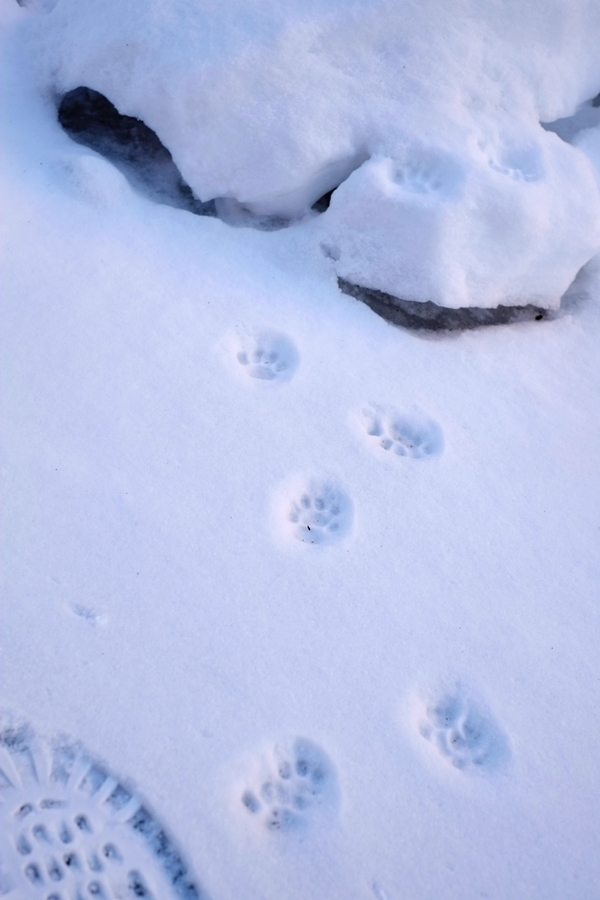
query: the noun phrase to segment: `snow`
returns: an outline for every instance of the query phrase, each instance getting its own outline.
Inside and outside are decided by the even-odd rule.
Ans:
[[[539,126],[572,116],[599,91],[596,4],[460,5],[343,5],[128,4],[127,13],[62,0],[56,5],[2,6],[3,386],[4,565],[0,782],[3,851],[0,890],[11,900],[61,896],[102,884],[106,897],[129,896],[144,882],[154,897],[361,900],[504,898],[571,900],[594,897],[600,878],[597,850],[598,634],[600,261],[598,255],[597,125],[588,119],[565,140]],[[553,319],[427,337],[391,326],[338,288],[368,185],[382,194],[378,214],[370,194],[353,276],[368,273],[370,245],[387,220],[402,229],[394,195],[419,215],[424,237],[414,260],[443,294],[463,277],[484,279],[468,302],[491,303],[497,285],[554,304],[586,261]],[[81,84],[102,92],[128,115],[140,115],[157,133],[200,198],[265,203],[278,193],[308,205],[315,172],[341,158],[358,163],[322,215],[307,213],[279,231],[237,226],[154,201],[107,160],[70,139],[56,120],[59,95]],[[516,215],[510,234],[501,213],[486,242],[462,203],[489,190],[490,201]],[[398,42],[416,62],[412,80],[393,84]],[[443,162],[441,200],[422,190],[431,160]],[[476,141],[482,134],[500,171],[485,163]],[[63,860],[67,842],[79,855],[81,875]],[[391,274],[396,258],[385,243],[380,263]],[[122,49],[134,34],[137,69]],[[450,244],[464,253],[449,273]],[[440,266],[426,269],[426,253],[439,254]],[[478,96],[477,117],[466,100]]]
[[[557,308],[560,298],[597,245],[599,197],[588,164],[577,178],[581,160],[572,161],[573,149],[552,135],[551,155],[543,156],[542,148],[533,143],[509,144],[499,155],[490,154],[486,162],[461,159],[436,148],[412,148],[399,159],[372,159],[336,190],[323,225],[324,243],[337,263],[337,271],[347,281],[397,295],[409,301],[428,301],[451,308],[533,304],[539,307]]]
[[[563,116],[594,95],[600,82],[597,36],[600,31],[600,8],[595,0],[522,4],[456,0],[451,4],[352,0],[264,3],[191,3],[187,0],[134,0],[124,16],[121,3],[99,5],[91,0],[62,0],[49,15],[41,17],[31,47],[44,89],[63,94],[82,85],[103,93],[124,114],[140,118],[158,134],[190,186],[203,201],[219,199],[225,218],[240,207],[254,215],[293,219],[306,216],[315,200],[341,185],[320,225],[319,240],[332,251],[338,276],[406,299],[453,307],[533,304],[554,309],[581,267],[600,249],[600,196],[587,157],[539,125]]]

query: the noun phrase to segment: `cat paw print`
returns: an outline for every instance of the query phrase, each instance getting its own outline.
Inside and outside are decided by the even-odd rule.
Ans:
[[[436,422],[420,413],[402,413],[395,410],[386,411],[376,406],[371,406],[362,410],[361,416],[363,428],[374,447],[398,457],[407,457],[420,460],[439,455],[443,449],[443,432]]]
[[[262,761],[261,766],[252,783],[246,786],[241,795],[241,803],[248,813],[259,823],[269,831],[290,831],[307,825],[317,817],[335,811],[338,801],[338,784],[335,769],[327,754],[316,744],[306,738],[296,738],[286,744],[276,746]]]
[[[410,193],[430,196],[437,195],[442,199],[446,199],[459,192],[465,179],[465,173],[463,168],[455,159],[448,155],[432,149],[425,149],[414,153],[404,160],[394,162],[391,173],[393,181],[405,191]]]
[[[4,727],[0,732],[0,835],[2,894],[13,900],[71,900],[121,900],[171,898],[175,900],[200,900],[206,896],[194,880],[171,838],[138,796],[75,744],[60,740],[52,744],[39,740],[29,727]]]
[[[457,690],[453,692],[441,694],[428,702],[419,722],[419,731],[422,737],[429,741],[441,756],[456,768],[462,770],[492,768],[507,756],[507,744],[499,728],[489,714],[461,692]]]
[[[534,144],[527,146],[521,146],[508,142],[503,145],[499,153],[489,154],[488,161],[491,168],[501,174],[509,177],[518,182],[537,182],[543,179],[545,174],[542,155],[540,148]]]
[[[234,354],[241,371],[248,377],[263,382],[285,382],[291,379],[298,365],[298,353],[293,343],[286,335],[270,331],[247,331],[236,335],[234,342]]]
[[[353,507],[350,497],[340,484],[334,479],[313,477],[287,486],[281,501],[280,518],[288,535],[306,544],[323,546],[335,543],[348,534],[352,527]]]

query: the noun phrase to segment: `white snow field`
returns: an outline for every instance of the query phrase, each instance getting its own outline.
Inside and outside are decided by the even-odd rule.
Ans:
[[[600,8],[596,2],[261,2],[32,2],[24,7],[2,3],[2,352],[3,596],[0,746],[0,894],[10,900],[199,900],[594,900],[600,895],[599,744],[600,454],[600,125],[594,100],[600,90]],[[62,96],[81,86],[104,95],[123,115],[139,117],[157,133],[199,200],[215,202],[218,216],[199,215],[156,198],[120,166],[71,138],[57,120]],[[533,303],[554,310],[540,320],[435,335],[395,327],[338,288],[338,277],[406,299],[454,307]],[[310,205],[340,184],[321,215]]]

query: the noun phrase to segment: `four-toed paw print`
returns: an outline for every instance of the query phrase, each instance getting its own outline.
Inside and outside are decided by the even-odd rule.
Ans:
[[[270,331],[247,331],[238,333],[235,339],[235,357],[240,367],[247,376],[260,381],[279,382],[288,381],[293,375],[298,363],[298,356],[295,346],[289,338],[282,334]]]
[[[440,454],[443,448],[443,437],[441,429],[436,422],[419,413],[403,413],[393,410],[387,411],[371,405],[362,410],[363,427],[367,435],[373,439],[373,445],[397,456],[421,460]]]
[[[243,791],[241,801],[246,810],[270,831],[288,831],[308,824],[315,815],[335,809],[337,798],[337,778],[334,767],[325,753],[318,745],[304,738],[296,738],[287,744],[275,746],[269,755],[262,762],[261,770],[254,782]]]
[[[327,545],[335,542],[347,534],[351,527],[352,519],[352,503],[344,489],[335,480],[319,478],[310,478],[303,482],[297,483],[284,500],[285,523],[291,536],[304,543],[316,545]]]
[[[459,689],[455,691],[441,694],[429,702],[426,706],[419,725],[419,733],[434,746],[441,756],[457,768],[463,770],[472,768],[491,767],[506,755],[507,749],[501,732],[491,716],[472,700],[467,698]]]

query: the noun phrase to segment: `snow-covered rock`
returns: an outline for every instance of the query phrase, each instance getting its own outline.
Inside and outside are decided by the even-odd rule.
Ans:
[[[227,198],[257,214],[299,219],[320,196],[341,184],[320,226],[321,239],[343,278],[414,301],[431,301],[448,307],[530,303],[553,308],[580,268],[600,248],[600,195],[588,158],[539,125],[569,115],[600,87],[600,5],[594,0],[553,0],[528,4],[467,0],[409,2],[338,0],[215,3],[210,0],[130,0],[125,8],[115,1],[61,0],[49,14],[33,18],[41,81],[60,95],[82,84],[103,93],[126,115],[139,117],[158,134],[196,194],[203,200]]]
[[[394,157],[371,158],[334,193],[328,214],[323,217],[323,249],[336,260],[338,273],[346,280],[416,301],[430,300],[445,307],[516,305],[556,306],[577,272],[594,251],[599,237],[600,202],[588,161],[555,136],[538,131],[527,144],[527,135],[501,149],[482,146],[458,148],[454,154],[437,147],[412,147]]]

